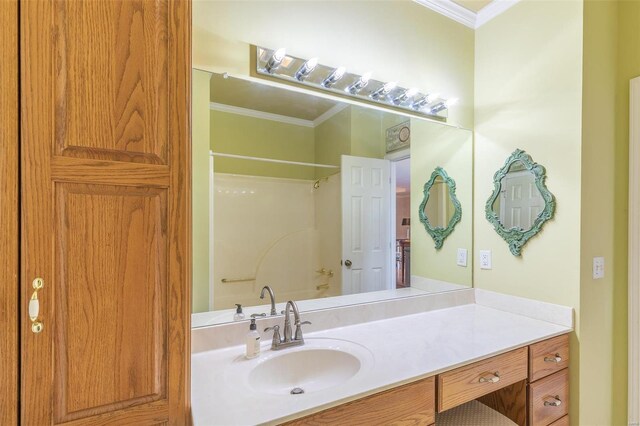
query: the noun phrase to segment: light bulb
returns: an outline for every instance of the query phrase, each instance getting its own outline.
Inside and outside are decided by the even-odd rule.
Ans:
[[[330,75],[321,83],[324,87],[328,88],[334,84],[343,77],[346,71],[345,67],[341,66],[332,71]]]
[[[286,55],[286,48],[278,48],[272,55],[265,66],[265,70],[269,73],[273,73],[279,66]]]
[[[398,104],[400,104],[411,98],[417,94],[419,89],[415,88],[411,88],[406,90],[402,93],[402,94],[393,99],[393,103]]]
[[[284,48],[280,48],[276,50],[273,55],[273,58],[279,62],[281,62],[284,58],[286,55],[286,49]]]
[[[298,70],[295,75],[295,77],[298,81],[302,81],[314,70],[318,63],[318,58],[314,57],[306,61]]]
[[[345,91],[350,93],[351,94],[355,94],[359,92],[361,90],[368,85],[370,79],[372,74],[371,72],[367,72],[361,76],[358,80],[345,89]]]
[[[410,88],[405,92],[405,96],[408,98],[410,98],[414,96],[418,93],[418,89],[416,88]]]
[[[397,86],[397,82],[387,82],[381,87],[371,93],[370,97],[375,100],[379,100],[383,98]]]

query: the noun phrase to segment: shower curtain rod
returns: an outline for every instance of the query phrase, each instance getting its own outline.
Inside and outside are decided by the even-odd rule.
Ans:
[[[211,151],[209,155],[216,157],[220,157],[241,159],[266,162],[285,164],[303,166],[326,168],[339,169],[339,166],[320,164],[301,162],[274,159],[258,157],[247,156],[232,154],[218,153]]]

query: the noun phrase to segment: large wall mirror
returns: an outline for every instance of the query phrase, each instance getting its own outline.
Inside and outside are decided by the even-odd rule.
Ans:
[[[470,131],[402,113],[249,77],[237,77],[194,70],[193,105],[193,327],[232,322],[239,303],[247,320],[253,314],[270,314],[269,298],[260,299],[261,289],[267,285],[273,288],[279,313],[286,300],[295,300],[302,311],[466,288],[472,285],[472,265],[456,265],[457,249],[472,250],[472,136]],[[424,187],[436,167],[443,167],[456,182],[456,194],[465,213],[442,249],[436,250],[418,215]],[[387,153],[388,147],[405,147]]]

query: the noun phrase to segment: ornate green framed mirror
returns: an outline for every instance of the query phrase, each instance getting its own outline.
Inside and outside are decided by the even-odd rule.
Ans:
[[[424,198],[419,207],[419,217],[427,232],[434,240],[436,249],[440,249],[443,245],[444,241],[453,231],[457,223],[460,222],[462,214],[461,204],[456,196],[456,183],[446,172],[443,168],[437,167],[432,173],[430,179],[425,183],[423,192]]]
[[[553,217],[555,209],[555,198],[545,185],[546,172],[544,167],[534,162],[530,156],[522,150],[516,149],[504,164],[505,165],[494,174],[494,189],[485,206],[486,217],[500,236],[508,243],[511,253],[516,256],[520,256],[522,248],[528,241],[539,232],[544,224]]]

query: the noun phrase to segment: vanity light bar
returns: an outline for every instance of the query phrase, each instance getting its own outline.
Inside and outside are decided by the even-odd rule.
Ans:
[[[449,109],[458,99],[443,99],[437,94],[421,91],[416,88],[407,88],[398,86],[395,82],[385,82],[371,79],[371,72],[360,75],[347,72],[345,67],[332,67],[320,64],[317,58],[305,59],[287,55],[284,48],[270,49],[256,46],[256,70],[258,74],[270,76],[298,84],[366,101],[389,106],[406,110],[443,121],[447,118]]]

